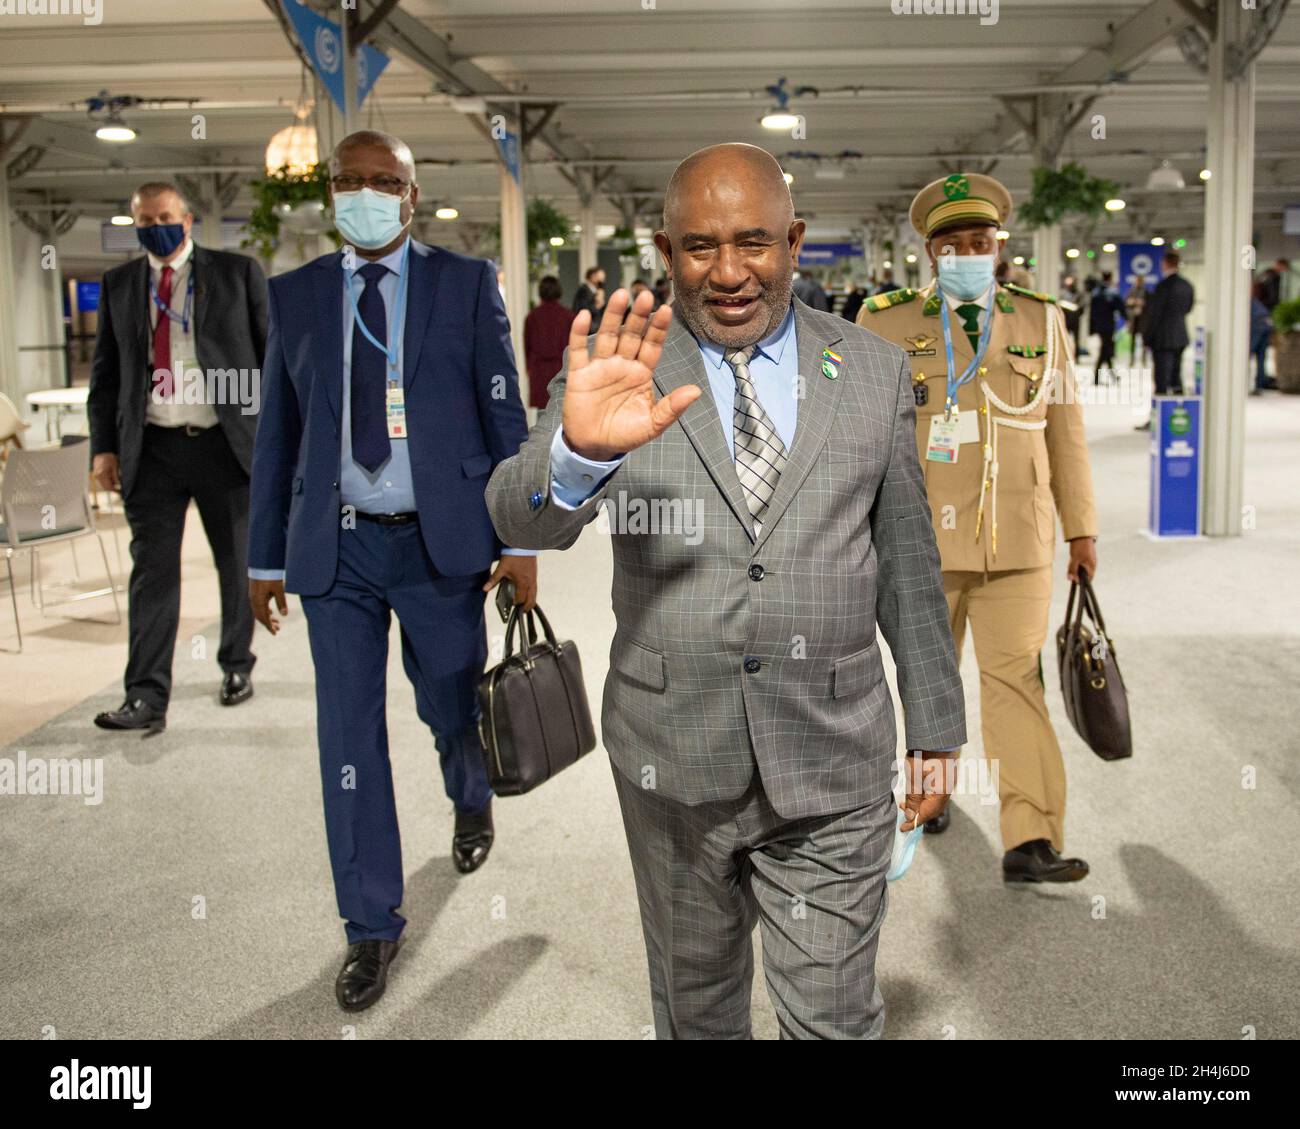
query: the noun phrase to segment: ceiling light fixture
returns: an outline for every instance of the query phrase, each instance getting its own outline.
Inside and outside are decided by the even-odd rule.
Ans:
[[[124,143],[132,141],[137,137],[137,132],[123,121],[116,112],[111,112],[105,122],[96,129],[95,135],[99,140],[114,143]]]
[[[1167,160],[1162,160],[1160,164],[1151,171],[1147,179],[1146,187],[1148,191],[1171,190],[1181,190],[1186,186],[1182,173]]]

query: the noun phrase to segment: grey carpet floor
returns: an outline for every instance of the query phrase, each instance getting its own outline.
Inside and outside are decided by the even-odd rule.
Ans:
[[[498,842],[485,869],[462,879],[448,859],[452,823],[429,734],[419,724],[394,643],[389,682],[390,735],[407,876],[407,938],[382,1005],[352,1019],[335,1008],[331,985],[343,950],[324,842],[314,738],[313,680],[304,622],[297,605],[279,638],[259,637],[255,700],[233,711],[216,705],[216,663],[178,647],[175,697],[166,734],[146,740],[93,730],[91,715],[120,701],[117,670],[99,671],[104,690],[5,750],[3,756],[103,758],[104,802],[90,807],[74,796],[0,796],[0,1036],[221,1038],[647,1037],[651,1019],[636,899],[608,761],[601,750],[536,794],[497,802]],[[1047,653],[1048,693],[1070,771],[1069,850],[1090,860],[1092,876],[1071,888],[1003,889],[995,807],[961,796],[948,835],[925,839],[911,873],[893,888],[878,961],[891,1038],[1181,1038],[1300,1037],[1300,739],[1300,631],[1294,611],[1300,544],[1300,399],[1272,396],[1249,403],[1247,499],[1254,525],[1242,538],[1155,544],[1143,536],[1147,438],[1132,433],[1132,408],[1098,407],[1088,415],[1103,530],[1098,588],[1134,706],[1137,753],[1130,763],[1100,763],[1067,728]],[[581,645],[592,702],[598,704],[612,625],[608,539],[592,527],[569,553],[542,556],[542,602],[561,632]],[[776,1037],[756,936],[754,1034]],[[969,642],[964,664],[973,733],[978,734],[975,668]],[[22,694],[21,659],[5,658],[4,697]],[[1065,584],[1058,585],[1052,623],[1063,613]]]

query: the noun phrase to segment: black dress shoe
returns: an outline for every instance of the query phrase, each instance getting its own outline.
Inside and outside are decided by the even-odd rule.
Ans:
[[[950,813],[949,809],[946,805],[942,812],[937,816],[923,823],[924,833],[929,834],[939,834],[947,830],[950,823]]]
[[[478,869],[486,860],[494,840],[494,832],[490,800],[483,812],[474,814],[456,813],[452,849],[453,860],[459,872],[466,874]]]
[[[1076,858],[1062,858],[1046,839],[1037,839],[1022,844],[1004,854],[1002,866],[1004,882],[1071,882],[1080,880],[1089,874],[1089,866],[1084,860]]]
[[[220,695],[220,701],[223,706],[233,706],[246,701],[253,696],[253,687],[248,675],[236,672],[226,673],[223,679]]]
[[[381,998],[386,988],[387,970],[399,947],[399,941],[367,940],[350,945],[344,963],[336,981],[336,998],[341,1008],[347,1011],[361,1011],[371,1006]]]
[[[147,730],[155,732],[163,730],[166,724],[166,712],[156,709],[142,700],[127,698],[118,710],[101,712],[94,719],[94,724],[102,729],[113,730]]]

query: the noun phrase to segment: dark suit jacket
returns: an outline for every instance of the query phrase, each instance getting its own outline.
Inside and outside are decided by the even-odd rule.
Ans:
[[[487,570],[502,550],[483,499],[489,475],[496,465],[516,453],[527,435],[508,323],[492,263],[412,241],[403,340],[403,376],[411,469],[423,540],[436,570],[445,576],[468,576]],[[339,544],[344,295],[341,256],[335,252],[270,281],[270,326],[263,372],[263,401],[257,431],[251,489],[249,568],[286,571],[286,589],[313,597],[329,590],[336,576]]]
[[[1178,274],[1172,274],[1162,279],[1157,285],[1146,308],[1144,335],[1148,346],[1154,350],[1174,350],[1184,348],[1190,343],[1185,320],[1193,304],[1194,292],[1192,285]]]
[[[593,331],[598,325],[604,308],[596,304],[596,290],[584,281],[576,290],[571,309],[575,315],[585,309],[590,311],[592,318],[591,324]],[[609,292],[605,291],[607,298]]]
[[[123,495],[129,495],[134,485],[144,433],[151,376],[149,369],[150,326],[148,258],[144,256],[107,271],[102,280],[97,336],[88,403],[92,455],[106,452],[118,454]],[[202,370],[246,369],[250,374],[260,369],[267,335],[267,283],[259,265],[252,257],[194,246],[192,253],[194,333],[199,365]],[[239,402],[215,404],[219,424],[245,472],[251,471],[256,411],[246,414]],[[243,385],[256,394],[257,383]]]

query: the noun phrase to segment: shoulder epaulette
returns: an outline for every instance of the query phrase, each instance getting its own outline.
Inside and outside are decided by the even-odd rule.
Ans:
[[[1056,304],[1057,300],[1055,296],[1030,290],[1010,283],[1004,283],[1004,288],[1016,294],[1043,302]]]
[[[872,312],[877,312],[912,300],[917,297],[919,291],[909,287],[895,290],[867,298],[863,307]]]

